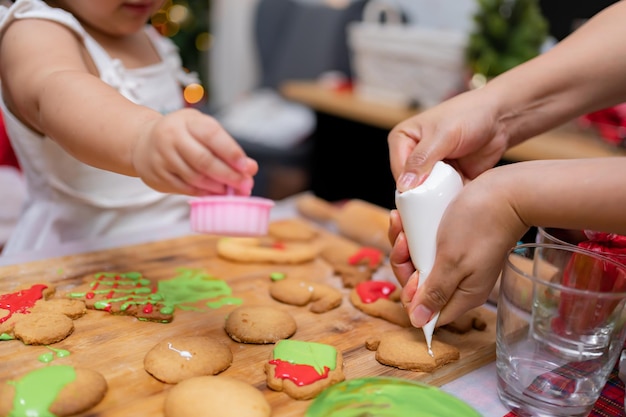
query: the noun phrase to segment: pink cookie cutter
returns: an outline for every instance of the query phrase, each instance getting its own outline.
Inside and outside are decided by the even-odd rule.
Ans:
[[[237,196],[229,188],[228,195],[220,196],[201,197],[190,200],[191,211],[190,216],[192,230],[199,233],[234,236],[259,236],[267,234],[271,209],[274,205],[274,201],[266,198]]]

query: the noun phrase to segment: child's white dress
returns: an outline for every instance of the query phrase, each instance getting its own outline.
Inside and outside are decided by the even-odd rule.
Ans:
[[[56,142],[33,131],[19,121],[1,102],[7,130],[28,184],[28,198],[18,224],[5,247],[3,254],[34,250],[50,247],[66,242],[88,238],[142,233],[151,228],[160,228],[172,223],[179,223],[188,217],[188,196],[161,193],[154,191],[137,178],[116,174],[84,164],[66,153]],[[70,28],[81,38],[98,69],[101,79],[133,102],[152,108],[164,114],[183,108],[182,86],[197,79],[183,70],[177,48],[170,40],[159,35],[153,27],[146,25],[146,31],[162,59],[159,64],[136,69],[126,69],[119,60],[112,59],[83,28],[72,15],[60,9],[48,7],[42,0],[18,0],[10,8],[0,7],[0,31],[16,19],[39,18],[58,22]]]

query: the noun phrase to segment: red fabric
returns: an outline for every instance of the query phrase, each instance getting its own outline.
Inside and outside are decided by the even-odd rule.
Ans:
[[[7,165],[15,167],[19,169],[19,164],[15,154],[9,140],[2,117],[0,112],[0,165]]]
[[[624,385],[618,376],[619,368],[618,370],[619,360],[612,372],[595,405],[588,417],[619,417],[624,416]],[[518,415],[514,412],[510,412],[503,417],[518,417]]]
[[[601,139],[613,145],[622,146],[626,146],[626,102],[612,107],[596,111],[583,116],[579,119],[581,124],[586,127],[592,127],[597,131]]]

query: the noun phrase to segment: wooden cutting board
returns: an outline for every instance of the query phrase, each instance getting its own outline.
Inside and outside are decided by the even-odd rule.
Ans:
[[[104,271],[139,271],[151,279],[165,280],[174,278],[180,270],[199,269],[226,281],[235,296],[241,298],[245,305],[259,304],[275,306],[289,311],[297,321],[298,329],[292,339],[326,343],[334,346],[343,353],[346,379],[369,376],[391,376],[421,381],[438,386],[455,379],[495,359],[495,313],[483,307],[483,316],[488,324],[485,332],[473,331],[460,336],[440,329],[434,336],[459,348],[461,359],[432,373],[405,371],[377,363],[374,353],[364,347],[365,340],[371,335],[400,328],[381,319],[370,317],[354,308],[347,297],[349,289],[343,289],[340,278],[334,275],[330,266],[321,259],[297,266],[263,264],[237,264],[220,259],[216,253],[217,236],[190,235],[180,238],[98,252],[62,257],[0,268],[0,295],[34,283],[54,283],[58,293],[64,293],[81,283],[83,275]],[[72,354],[63,358],[56,358],[51,364],[61,364],[98,370],[107,379],[109,390],[103,401],[84,415],[108,417],[146,416],[161,417],[163,401],[171,386],[157,381],[144,370],[143,358],[152,347],[165,338],[192,335],[210,335],[224,342],[231,348],[234,358],[232,366],[221,374],[246,380],[265,394],[276,417],[303,415],[310,401],[295,401],[282,392],[275,392],[267,388],[263,365],[270,355],[273,345],[251,345],[236,343],[229,338],[223,328],[225,317],[237,306],[229,305],[212,309],[199,302],[196,310],[176,310],[174,320],[168,324],[144,322],[132,318],[94,311],[75,321],[75,333],[52,347],[67,350]],[[298,277],[324,282],[342,290],[345,294],[342,306],[330,312],[321,314],[311,313],[307,307],[288,306],[272,299],[268,294],[269,276],[272,272],[284,272],[290,277]],[[27,346],[18,340],[0,341],[0,381],[16,378],[26,372],[46,365],[37,358],[51,350],[43,346]],[[339,238],[321,230],[319,241]]]

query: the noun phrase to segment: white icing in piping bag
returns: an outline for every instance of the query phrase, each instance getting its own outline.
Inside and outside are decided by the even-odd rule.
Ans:
[[[402,193],[396,191],[395,198],[396,206],[401,217],[410,255],[415,268],[419,271],[419,278],[418,287],[422,285],[428,277],[434,264],[436,252],[436,240],[438,228],[444,211],[463,186],[462,178],[454,168],[444,162],[438,161],[435,165],[431,173],[424,182],[417,187]],[[428,347],[428,353],[433,356],[431,347],[433,334],[439,315],[439,311],[427,324],[422,327]]]

